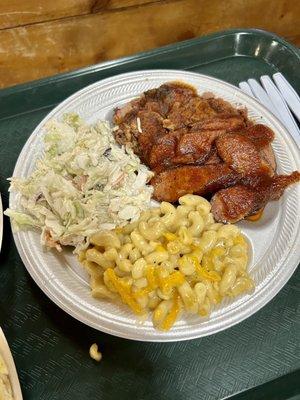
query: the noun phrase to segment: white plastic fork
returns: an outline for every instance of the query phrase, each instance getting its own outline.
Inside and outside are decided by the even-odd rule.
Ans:
[[[277,111],[273,103],[268,95],[259,83],[254,79],[248,79],[248,83],[249,87],[250,90],[257,99],[274,114],[276,115]]]
[[[300,148],[300,130],[287,104],[289,104],[294,113],[294,109],[298,110],[299,116],[300,118],[300,99],[296,92],[281,74],[278,73],[273,75],[274,80],[281,82],[278,89],[270,77],[265,75],[260,78],[263,87],[254,79],[249,79],[248,82],[242,82],[238,85],[244,92],[255,97],[264,105],[276,116],[278,117],[285,126]],[[289,103],[285,100],[289,97]],[[293,103],[293,109],[291,106]]]
[[[295,90],[281,73],[275,73],[273,76],[273,80],[274,80],[278,88],[279,89],[290,108],[293,112],[297,118],[300,123],[300,98]]]

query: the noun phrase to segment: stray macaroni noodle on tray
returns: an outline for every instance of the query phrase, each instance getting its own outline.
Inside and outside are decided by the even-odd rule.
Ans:
[[[234,297],[254,289],[254,283],[247,273],[248,255],[248,244],[237,226],[229,224],[215,223],[211,212],[211,205],[206,199],[195,195],[185,195],[179,199],[179,207],[163,201],[159,207],[144,211],[138,220],[110,231],[97,233],[91,236],[89,248],[79,253],[79,259],[90,275],[90,285],[94,298],[104,298],[113,301],[121,300],[137,315],[144,316],[152,312],[152,320],[155,327],[162,330],[169,330],[183,311],[204,317],[209,315],[214,305],[219,304],[224,297]]]
[[[98,349],[98,345],[95,343],[94,343],[90,346],[89,353],[90,357],[95,360],[95,361],[100,362],[102,358],[102,354]]]

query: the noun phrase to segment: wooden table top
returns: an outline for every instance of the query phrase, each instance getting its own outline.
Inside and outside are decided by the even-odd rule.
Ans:
[[[183,40],[230,28],[258,28],[268,30],[284,37],[296,45],[300,45],[300,2],[293,0],[229,0],[225,1],[213,0],[52,0],[10,0],[0,2],[0,87],[5,87],[71,70]]]

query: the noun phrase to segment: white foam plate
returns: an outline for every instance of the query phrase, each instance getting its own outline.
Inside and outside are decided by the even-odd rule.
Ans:
[[[86,324],[113,335],[136,340],[165,342],[190,339],[213,334],[236,324],[255,313],[275,296],[292,275],[299,262],[300,254],[299,216],[300,212],[300,185],[296,185],[288,189],[280,201],[268,204],[261,220],[255,223],[245,221],[239,224],[252,246],[252,255],[249,268],[256,285],[254,294],[243,296],[233,301],[226,300],[212,313],[210,318],[205,320],[195,316],[180,319],[169,332],[160,332],[154,329],[150,320],[140,323],[130,311],[125,307],[94,299],[90,295],[87,276],[71,252],[65,251],[61,254],[50,252],[44,252],[40,244],[39,233],[30,231],[14,233],[14,238],[21,257],[29,273],[44,293],[66,312]],[[279,172],[287,174],[294,170],[300,170],[300,162],[299,151],[295,143],[278,119],[259,103],[234,86],[214,78],[190,72],[170,70],[151,70],[127,73],[100,81],[85,88],[68,98],[54,109],[37,127],[29,138],[22,151],[15,166],[14,176],[27,177],[33,170],[37,159],[42,153],[43,126],[51,118],[61,118],[65,112],[75,112],[90,123],[100,119],[111,119],[115,107],[124,104],[148,89],[157,87],[167,81],[182,80],[196,87],[199,93],[210,91],[238,106],[246,106],[250,117],[256,122],[264,123],[274,130],[276,136],[273,146],[275,153]],[[10,207],[17,207],[18,197],[12,193],[10,200]]]
[[[0,329],[0,352],[3,358],[8,370],[9,374],[9,378],[11,386],[13,392],[13,396],[15,400],[21,400],[23,399],[19,381],[16,369],[12,355],[4,334],[1,328]]]

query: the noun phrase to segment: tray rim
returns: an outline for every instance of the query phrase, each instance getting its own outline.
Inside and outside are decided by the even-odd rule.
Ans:
[[[0,89],[0,100],[6,96],[9,96],[26,90],[44,86],[56,82],[62,81],[66,79],[70,79],[77,76],[86,74],[130,63],[130,62],[152,57],[152,56],[170,52],[183,48],[214,40],[221,36],[233,36],[237,34],[256,35],[264,36],[277,41],[289,50],[300,61],[300,50],[295,46],[280,36],[272,32],[261,29],[253,28],[251,29],[232,29],[220,31],[210,34],[178,42],[173,43],[141,52],[111,60],[106,61],[94,64],[84,67],[38,79],[19,84],[14,85],[6,88]],[[241,54],[236,54],[236,56],[244,56]]]
[[[195,44],[202,45],[208,39],[215,40],[221,35],[227,35],[240,33],[244,33],[262,35],[265,37],[276,40],[292,52],[300,62],[300,49],[290,43],[276,34],[264,30],[256,29],[231,29],[202,36],[197,38],[175,43],[140,53],[110,61],[104,62],[55,75],[36,80],[31,81],[0,89],[0,100],[5,101],[6,97],[13,97],[14,94],[20,94],[24,92],[33,90],[34,88],[45,87],[49,84],[65,80],[78,78],[81,75],[88,75],[95,72],[111,68],[117,66],[122,66],[123,63],[127,64],[133,61],[150,58],[158,54],[170,52],[174,51],[175,53],[181,48],[186,48]],[[243,388],[238,391],[231,391],[226,399],[244,394],[254,388],[261,387],[261,383],[254,385],[247,386],[246,382],[243,382]],[[275,382],[279,379],[287,380],[289,375],[300,370],[296,367],[292,368],[289,364],[289,371],[281,375],[270,378],[263,381],[263,384],[270,382]],[[20,113],[11,113],[10,115],[0,118],[0,121],[11,117]],[[37,108],[32,108],[29,112],[33,112]],[[30,389],[26,389],[27,394],[31,392]],[[297,272],[295,270],[293,277]]]

